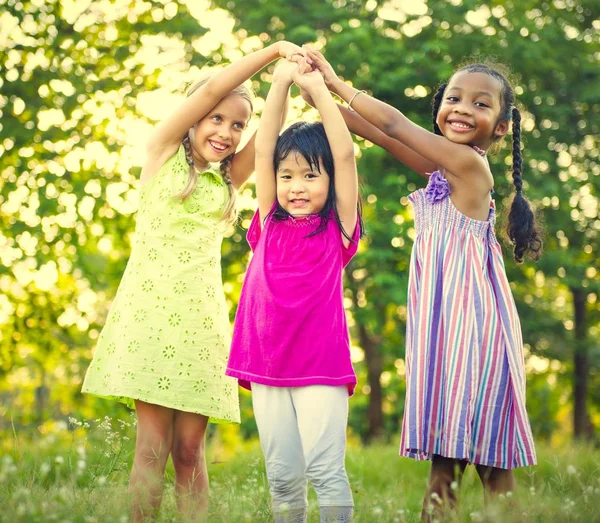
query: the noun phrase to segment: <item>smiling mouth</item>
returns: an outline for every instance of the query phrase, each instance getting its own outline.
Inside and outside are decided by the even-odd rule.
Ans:
[[[293,199],[289,202],[294,206],[303,206],[308,203],[308,200],[306,199]]]
[[[469,131],[471,130],[475,127],[465,122],[457,121],[448,121],[449,126],[454,130],[460,132]]]
[[[220,142],[216,142],[211,140],[207,140],[212,148],[218,152],[221,153],[227,150],[229,146],[226,144]]]

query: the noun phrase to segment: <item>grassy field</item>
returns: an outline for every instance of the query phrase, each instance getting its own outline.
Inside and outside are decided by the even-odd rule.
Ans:
[[[15,432],[2,435],[0,464],[0,522],[54,521],[67,522],[127,522],[127,483],[133,448],[134,426],[128,421],[97,420],[89,423],[76,422],[69,427],[52,427],[34,435]],[[539,444],[538,449],[538,467],[517,470],[518,489],[513,496],[484,507],[482,490],[474,470],[468,469],[462,486],[460,508],[452,521],[586,522],[600,521],[600,450],[589,447],[569,447],[553,448]],[[429,465],[398,457],[395,444],[362,447],[356,442],[350,442],[347,465],[356,505],[355,522],[399,522],[418,521]],[[257,442],[242,443],[225,431],[213,432],[209,447],[209,470],[211,478],[210,522],[254,522],[271,521],[268,489],[261,452]],[[173,471],[170,463],[165,478],[165,492],[159,522],[178,521],[173,485]],[[311,490],[309,521],[319,521],[315,495]]]

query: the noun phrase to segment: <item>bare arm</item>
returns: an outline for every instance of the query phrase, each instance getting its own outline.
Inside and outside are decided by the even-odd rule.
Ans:
[[[406,145],[399,141],[390,137],[369,122],[355,111],[351,111],[346,107],[338,104],[338,108],[351,132],[366,139],[384,149],[400,162],[418,174],[427,178],[430,173],[434,171],[437,167],[434,163],[422,156]]]
[[[275,146],[278,139],[285,110],[289,91],[292,81],[291,72],[297,68],[297,63],[282,60],[277,64],[274,74],[272,84],[267,97],[256,136],[255,146],[256,178],[256,190],[260,220],[262,224],[276,199],[276,182],[273,161]]]
[[[255,157],[256,153],[255,148],[256,132],[253,135],[241,151],[236,153],[233,160],[230,174],[233,185],[237,190],[244,184],[255,170]],[[287,95],[280,123],[280,131],[285,122],[288,109],[289,96]]]
[[[487,167],[481,157],[468,146],[454,143],[425,129],[414,123],[395,108],[364,93],[354,95],[360,91],[348,85],[336,76],[329,84],[330,89],[341,98],[348,102],[354,97],[352,104],[353,109],[368,122],[388,136],[404,145],[433,164],[436,168],[440,166],[453,173],[464,173],[479,174],[487,171]],[[320,52],[308,50],[307,54],[319,69],[327,70],[328,64]]]
[[[351,237],[354,232],[357,220],[357,209],[358,187],[356,163],[354,153],[354,145],[349,130],[320,73],[316,71],[303,73],[296,71],[293,76],[295,83],[307,90],[313,100],[322,120],[331,149],[334,161],[335,175],[336,207],[342,224],[346,233]],[[343,236],[344,245],[348,246],[349,240]]]
[[[357,113],[348,109],[347,107],[337,104],[338,108],[342,115],[350,131],[359,136],[366,139],[385,150],[402,163],[421,176],[426,177],[438,167],[435,164],[415,152],[409,147],[394,139],[388,136]],[[301,90],[302,97],[313,107],[314,103],[306,91]]]
[[[241,151],[235,153],[231,166],[230,175],[232,183],[235,189],[239,189],[247,180],[255,169],[255,146],[256,132],[246,144]]]

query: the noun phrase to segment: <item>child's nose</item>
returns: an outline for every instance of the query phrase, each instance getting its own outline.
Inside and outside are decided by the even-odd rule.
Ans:
[[[218,131],[218,136],[224,139],[229,139],[231,135],[230,131],[228,128],[224,127],[220,127]]]
[[[470,107],[467,106],[469,105],[463,104],[458,104],[454,107],[454,111],[461,114],[470,114],[471,112]]]

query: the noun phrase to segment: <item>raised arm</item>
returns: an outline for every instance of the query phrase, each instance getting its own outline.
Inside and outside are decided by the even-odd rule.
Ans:
[[[352,236],[356,227],[357,217],[358,184],[356,163],[354,153],[354,145],[349,131],[343,118],[326,85],[322,76],[318,71],[301,72],[300,67],[293,75],[294,82],[309,93],[321,117],[331,149],[334,161],[335,175],[336,207],[343,227],[347,235]],[[343,235],[344,244],[348,246],[349,240]]]
[[[276,143],[278,139],[286,106],[289,89],[292,83],[292,71],[297,70],[298,64],[287,60],[280,60],[275,69],[272,82],[261,117],[258,130],[256,135],[255,148],[256,188],[260,220],[262,225],[276,198],[276,183],[273,160]]]
[[[255,148],[256,132],[255,132],[242,150],[236,153],[233,160],[230,174],[233,186],[237,189],[244,184],[255,170]],[[285,122],[287,114],[289,102],[289,95],[286,99],[282,113],[280,124],[280,131]]]
[[[488,170],[485,163],[479,155],[468,146],[454,143],[425,129],[414,123],[395,108],[348,85],[336,76],[329,87],[334,93],[347,102],[352,101],[352,108],[366,120],[389,137],[400,142],[436,166],[440,166],[455,174],[460,173],[469,173]],[[320,71],[325,70],[328,64],[320,52],[307,49],[307,55]]]
[[[427,178],[430,173],[434,171],[437,167],[434,163],[418,154],[409,147],[402,143],[388,136],[357,113],[340,104],[336,104],[349,130],[353,133],[361,137],[366,139],[385,150],[403,164],[418,174]],[[314,106],[314,102],[305,90],[301,90],[302,97],[311,105]],[[326,83],[328,78],[324,76]]]
[[[217,73],[206,83],[181,103],[165,120],[158,124],[148,141],[147,147],[148,163],[158,164],[158,168],[176,151],[184,135],[194,124],[200,120],[223,98],[235,88],[250,78],[266,65],[280,56],[285,57],[305,53],[301,48],[288,42],[282,41],[268,47],[252,53],[229,65]]]
[[[338,108],[351,132],[366,139],[385,150],[403,164],[421,176],[426,177],[437,168],[435,163],[425,158],[403,143],[387,135],[369,122],[358,113],[350,110],[346,107],[338,104]]]

